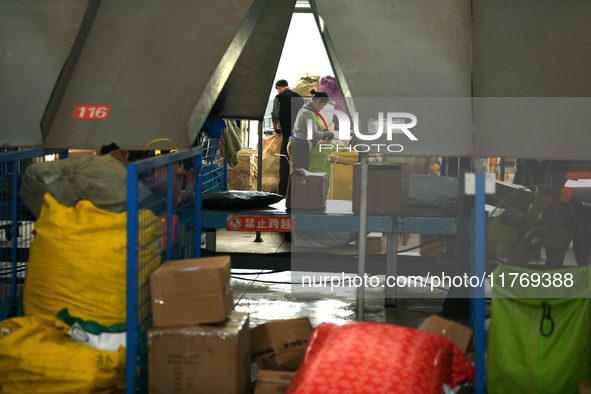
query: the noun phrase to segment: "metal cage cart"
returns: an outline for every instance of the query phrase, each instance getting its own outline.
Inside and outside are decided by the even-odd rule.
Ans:
[[[32,231],[35,218],[25,205],[18,199],[18,192],[22,177],[27,166],[34,163],[43,161],[47,155],[58,155],[62,159],[67,157],[69,151],[61,149],[31,149],[7,151],[0,154],[0,301],[1,311],[8,313],[22,293],[28,256],[28,249],[33,237]]]
[[[227,190],[227,164],[222,156],[220,146],[220,140],[209,137],[202,132],[199,137],[199,145],[202,149],[203,153],[202,182],[202,193],[213,193]]]
[[[202,169],[204,165],[200,146],[188,151],[157,156],[128,164],[127,171],[127,316],[126,393],[144,393],[147,387],[147,345],[145,333],[152,325],[149,275],[164,261],[189,258],[196,258],[200,256],[201,198]]]

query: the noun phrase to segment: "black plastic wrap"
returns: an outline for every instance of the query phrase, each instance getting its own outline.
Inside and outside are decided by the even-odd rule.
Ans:
[[[281,201],[284,197],[275,193],[256,191],[224,191],[226,192],[207,193],[202,196],[202,208],[207,209],[230,210],[259,208],[266,207]]]

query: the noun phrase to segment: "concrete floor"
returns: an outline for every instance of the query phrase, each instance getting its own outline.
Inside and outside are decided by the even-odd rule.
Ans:
[[[356,320],[356,294],[354,289],[344,291],[332,296],[307,291],[304,295],[292,291],[292,281],[298,283],[305,273],[297,272],[264,273],[270,270],[251,270],[233,269],[231,284],[234,292],[235,310],[249,312],[251,327],[273,320],[301,317],[308,317],[314,327],[323,322],[344,323]],[[411,294],[400,293],[395,307],[385,307],[383,283],[385,277],[378,275],[381,284],[375,288],[367,288],[364,303],[364,321],[382,322],[412,327],[417,327],[431,315],[441,313],[447,290],[410,289]],[[254,243],[255,233],[233,232],[219,230],[217,234],[217,252],[230,252],[235,251],[257,253],[290,252],[291,244],[284,241],[279,233],[263,233],[264,243]],[[418,245],[418,235],[412,235],[404,249]],[[468,316],[453,316],[453,320],[468,326]],[[415,251],[407,253],[419,254]],[[489,315],[486,323],[488,327]],[[351,247],[353,254],[355,249]]]
[[[271,320],[308,317],[313,327],[325,322],[342,323],[356,321],[357,302],[355,290],[348,290],[336,295],[316,294],[312,291],[304,293],[292,292],[292,282],[298,283],[306,273],[298,272],[286,272],[266,273],[270,270],[245,270],[233,269],[231,284],[234,292],[235,310],[249,312],[251,328]],[[448,291],[444,289],[405,289],[399,296],[395,307],[385,306],[384,289],[379,287],[367,289],[364,301],[364,320],[387,323],[411,327],[418,327],[431,315],[442,315],[444,301]],[[281,235],[276,233],[263,233],[264,243],[254,243],[255,233],[227,232],[221,229],[217,234],[217,251],[230,252],[234,251],[260,253],[289,252],[292,245],[284,241]],[[487,282],[485,290],[485,341],[490,327],[490,303],[491,289]],[[443,316],[466,326],[470,325],[468,315],[464,316]],[[399,246],[399,250],[419,245],[419,235],[411,235],[406,246]],[[564,258],[565,265],[577,265],[571,247]],[[331,252],[344,253],[356,253],[354,246],[348,245]],[[474,392],[470,384],[465,392]],[[406,253],[418,255],[418,250]],[[381,284],[384,280],[384,276],[378,276]],[[322,249],[315,249],[323,252],[328,250]]]
[[[290,272],[264,273],[270,270],[247,270],[233,269],[231,284],[234,292],[235,310],[249,312],[251,327],[273,320],[301,317],[308,317],[314,327],[323,322],[345,323],[356,320],[356,294],[354,289],[331,295],[308,292],[302,294],[296,291],[292,292],[292,282],[298,283],[306,273],[298,272]],[[384,291],[382,285],[375,288],[367,288],[364,303],[364,320],[369,321],[382,322],[418,328],[431,314],[441,315],[447,291],[443,290],[416,289],[404,290],[410,293],[400,293],[395,307],[385,306]],[[263,233],[263,243],[254,243],[255,233],[233,232],[219,230],[217,234],[217,251],[222,252],[230,252],[234,251],[260,253],[291,252],[291,244],[283,240],[279,233]],[[485,333],[490,326],[490,287],[485,285]],[[412,234],[406,246],[400,246],[400,249],[410,248],[419,244],[419,236]],[[444,316],[468,327],[468,316]],[[348,245],[330,252],[343,253],[355,253],[355,246]],[[576,265],[571,247],[565,257],[565,265]],[[384,281],[384,277],[378,275],[381,285]],[[418,255],[418,250],[406,253]]]
[[[309,317],[313,328],[324,322],[341,323],[356,321],[357,303],[355,289],[336,295],[316,294],[309,292],[303,295],[297,292],[292,292],[292,282],[299,282],[304,272],[286,272],[266,273],[270,270],[251,270],[233,269],[231,284],[234,292],[235,310],[249,313],[251,328],[269,321],[301,317]],[[402,291],[411,293],[400,293],[395,307],[385,306],[384,291],[380,286],[376,288],[367,288],[364,301],[364,321],[381,322],[417,328],[431,315],[442,315],[444,301],[448,291],[444,289],[411,289]],[[217,234],[217,250],[221,252],[230,252],[234,251],[260,253],[289,252],[292,244],[284,241],[282,235],[275,233],[263,233],[264,243],[254,243],[255,233],[227,232],[221,229]],[[485,287],[485,342],[487,337],[490,324],[491,289],[487,283]],[[470,325],[468,315],[464,316],[443,316],[466,326]],[[411,235],[408,244],[398,249],[410,248],[419,244],[419,235]],[[564,259],[566,265],[576,265],[571,247]],[[466,385],[463,392],[474,393],[473,381]],[[339,253],[348,253],[348,247],[339,248]],[[406,253],[418,255],[418,250]],[[384,280],[384,276],[378,276],[381,284]],[[355,248],[351,246],[351,252],[355,254]],[[487,359],[485,350],[485,369]]]

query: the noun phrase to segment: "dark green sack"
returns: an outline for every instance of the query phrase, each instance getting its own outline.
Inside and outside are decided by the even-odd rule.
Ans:
[[[300,94],[304,97],[312,97],[309,91],[313,88],[319,91],[319,81],[322,76],[316,75],[308,75],[307,73],[305,77],[300,77],[296,83],[291,86],[291,90]]]

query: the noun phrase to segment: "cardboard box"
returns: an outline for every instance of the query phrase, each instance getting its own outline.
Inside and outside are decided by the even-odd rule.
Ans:
[[[309,172],[303,169],[296,169],[291,175],[291,209],[321,209],[325,207],[328,193],[328,176],[324,173],[315,173]]]
[[[463,353],[466,353],[472,334],[472,330],[469,328],[452,321],[444,319],[436,315],[433,315],[427,319],[419,328],[421,330],[427,331],[450,339]]]
[[[263,138],[262,173],[262,180],[261,191],[268,192],[277,193],[278,181],[278,159],[275,155],[280,153],[282,137],[275,133],[272,134]],[[244,149],[239,152],[240,153],[244,152],[250,154],[250,191],[257,191],[258,179],[258,151],[254,150],[248,150]]]
[[[446,242],[445,235],[435,234],[419,234],[419,242],[421,246],[420,249],[420,255],[426,257],[439,258],[445,250]]]
[[[249,327],[248,314],[232,311],[225,322],[215,325],[207,325],[171,328],[150,329],[147,334],[148,344],[148,385],[150,394],[172,393],[179,394],[191,394],[195,393],[210,394],[245,394],[250,392]]]
[[[287,389],[295,373],[284,371],[261,370],[258,374],[257,382],[255,388],[254,394],[271,394],[284,393]]]
[[[368,189],[367,214],[371,216],[381,215],[388,216],[394,216],[399,215],[405,212],[408,206],[410,169],[409,164],[388,162],[373,162],[368,164]],[[358,163],[353,166],[353,213],[359,214],[361,180],[361,163]]]
[[[208,258],[168,261],[161,265],[151,276],[151,289],[153,320],[153,327],[169,327],[221,322],[225,320],[233,305],[233,295],[229,284],[230,276],[230,256],[225,256]]]
[[[366,238],[366,253],[369,254],[386,253],[386,235],[379,233],[369,233]]]
[[[250,330],[251,348],[251,362],[257,362],[262,369],[285,371],[295,371],[298,367],[304,355],[307,341],[312,329],[308,318],[293,319],[273,321],[256,327]]]
[[[228,166],[227,171],[227,190],[256,190],[256,183],[254,189],[250,189],[251,172],[251,156],[253,155],[252,150],[244,150],[244,149],[238,152],[238,162],[237,166],[233,167]]]

